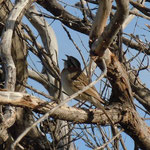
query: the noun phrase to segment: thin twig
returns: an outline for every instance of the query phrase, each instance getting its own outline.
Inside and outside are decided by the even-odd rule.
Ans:
[[[68,37],[71,41],[75,47],[78,51],[82,59],[83,63],[85,67],[85,69],[87,65],[86,64],[83,56],[80,49],[79,48],[72,38],[69,32],[66,27],[62,24],[63,29],[64,29],[68,36]],[[86,70],[88,76],[88,72],[87,69]]]
[[[122,130],[121,130],[111,139],[103,145],[99,147],[98,147],[95,149],[93,150],[99,150],[104,149],[107,145],[118,137],[124,130],[123,128]]]

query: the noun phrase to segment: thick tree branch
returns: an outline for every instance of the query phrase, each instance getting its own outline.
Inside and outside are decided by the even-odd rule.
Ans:
[[[89,36],[90,40],[89,39],[90,45],[101,35],[104,30],[104,28],[106,25],[106,23],[111,11],[111,5],[112,7],[111,0],[100,0],[99,3],[99,7],[96,15],[95,20],[92,25],[91,31]]]
[[[50,0],[52,1],[46,0],[44,1],[38,1],[38,5],[39,4],[43,7],[48,11],[52,13],[54,16],[58,17],[59,20],[66,25],[72,29],[73,29],[82,33],[89,34],[89,33],[91,26],[90,22],[85,22],[85,21],[78,18],[74,16],[68,12],[55,0]]]
[[[12,45],[12,38],[14,31],[17,20],[19,23],[26,9],[34,2],[30,0],[26,1],[22,0],[20,0],[14,7],[11,11],[7,19],[6,24],[4,29],[3,27],[3,32],[1,38],[0,45],[0,49],[1,59],[2,59],[5,70],[5,88],[10,91],[14,91],[15,90],[16,78],[16,69],[14,61],[12,55],[12,49],[11,51]],[[1,129],[1,138],[4,140],[2,141],[6,141],[8,137],[6,138],[3,137],[7,135],[3,135],[4,131],[6,133],[5,131],[15,123],[16,117],[16,113],[14,108],[8,106],[5,112],[4,111],[3,119],[0,125]],[[9,121],[9,125],[5,123]]]
[[[127,17],[122,26],[122,29],[125,29],[128,24],[134,19],[135,15],[141,16],[142,15],[138,14],[138,10],[137,9],[133,7],[132,9],[131,7],[131,10],[129,12],[130,15]],[[138,0],[138,2],[144,4],[145,2],[146,1],[140,0]],[[144,17],[143,15],[142,17]]]
[[[107,75],[107,76],[109,80],[112,85],[112,97],[110,97],[116,99],[119,97],[120,100],[118,100],[125,103],[128,101],[133,107],[132,98],[132,93],[131,88],[129,82],[127,73],[124,68],[120,63],[117,58],[108,48],[109,45],[115,36],[117,32],[120,28],[126,18],[128,14],[128,7],[129,1],[122,1],[124,0],[119,1],[117,0],[117,11],[114,17],[108,26],[108,27],[105,28],[103,33],[99,35],[96,36],[100,36],[98,38],[98,42],[97,40],[92,44],[92,48],[91,53],[93,53],[101,57],[97,58],[95,59],[98,66],[101,67],[101,59],[102,56],[104,58],[106,62],[108,70]],[[98,26],[98,25],[102,25],[97,23],[97,28],[102,28]],[[96,17],[95,22],[99,22],[96,20],[100,19]],[[106,16],[101,19],[104,19],[106,17],[108,17],[107,14]],[[102,11],[104,11],[103,14],[105,14],[105,10]],[[95,35],[93,34],[91,33],[91,35]],[[106,33],[107,31],[107,35]],[[95,44],[96,42],[96,46]]]
[[[94,123],[94,124],[98,123],[104,125],[108,125],[110,124],[109,120],[102,110],[88,109],[82,109],[64,106],[62,106],[54,112],[51,116],[58,119],[76,122],[77,123]],[[35,97],[28,94],[16,92],[8,92],[0,91],[0,103],[1,105],[5,105],[9,104],[14,106],[25,107],[29,108],[35,111],[36,112],[43,113],[43,114],[48,112],[51,109],[58,105],[59,104],[57,104],[53,102],[49,103],[45,101]],[[111,109],[106,109],[107,112],[110,118],[116,123],[120,121],[122,116],[121,115],[118,110],[119,110],[119,106],[117,110],[117,108]]]
[[[111,43],[116,35],[120,29],[122,25],[129,13],[128,6],[129,8],[129,0],[123,1],[125,0],[116,0],[117,6],[117,10],[113,18],[107,27],[105,28],[103,34],[102,32],[102,36],[99,36],[98,40],[95,41],[92,46],[92,51],[94,51],[97,55],[102,56],[103,56],[104,52],[108,47]]]
[[[135,142],[141,149],[145,150],[149,150],[150,144],[150,127],[147,126],[147,125],[139,115],[134,109],[127,109],[127,113],[124,114],[124,118],[121,123],[121,125],[124,129],[126,133],[132,137]]]
[[[139,145],[144,149],[148,149],[146,148],[150,145],[149,140],[150,136],[149,132],[149,128],[145,123],[140,117],[134,109],[121,107],[123,106],[121,105],[117,105],[106,109],[107,113],[112,120],[115,122],[113,123],[119,123],[132,138],[136,141],[138,141],[138,145]],[[62,106],[60,108],[55,110],[50,116],[59,119],[70,121],[72,121],[76,123],[89,123],[105,125],[109,125],[109,120],[105,115],[102,110],[88,109],[82,109],[70,107]],[[49,103],[28,94],[16,92],[7,92],[1,91],[0,94],[0,104],[6,105],[9,104],[14,106],[27,107],[37,112],[42,113],[46,113],[53,108],[57,106],[57,104],[55,103]],[[144,127],[144,131],[142,130]]]
[[[60,80],[59,71],[57,62],[58,50],[58,46],[56,36],[51,26],[49,26],[45,19],[39,16],[38,14],[39,14],[34,6],[33,6],[27,11],[26,15],[29,20],[32,24],[37,30],[39,33],[44,46],[44,49],[42,53],[40,48],[39,50],[38,48],[38,56],[40,59],[43,65],[43,71],[47,77],[48,80],[47,81],[49,85],[49,88],[48,85],[46,89],[49,91],[50,95],[54,95],[54,93],[57,93],[59,88],[59,84],[58,80]]]
[[[34,80],[40,83],[47,89],[49,86],[47,82],[47,80],[48,80],[46,75],[39,73],[36,72],[30,69],[28,69],[29,77]]]
[[[21,0],[23,1],[20,0],[12,10],[7,20],[5,28],[3,29],[3,33],[1,38],[0,47],[1,53],[1,57],[4,63],[6,73],[5,84],[5,88],[9,90],[14,91],[15,87],[16,77],[16,70],[14,62],[12,57],[11,52],[12,36],[14,31],[15,25],[18,20],[19,23],[24,13],[25,9],[29,8],[33,2],[32,0],[25,1]]]
[[[131,4],[141,12],[147,16],[150,16],[150,9],[146,7],[142,4],[140,4],[136,2],[135,2],[132,0],[130,0],[130,4]]]

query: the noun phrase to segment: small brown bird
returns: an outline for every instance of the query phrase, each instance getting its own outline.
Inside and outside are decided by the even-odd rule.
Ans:
[[[65,91],[69,96],[77,92],[82,89],[86,86],[88,86],[89,82],[88,78],[83,72],[81,69],[81,66],[79,61],[75,58],[71,56],[65,55],[67,56],[67,60],[64,60],[64,68],[61,73],[61,79],[63,87]],[[81,100],[88,101],[90,102],[97,107],[102,104],[99,103],[105,103],[104,100],[102,100],[95,87],[91,87],[93,88],[90,88],[81,94],[76,97],[76,99]]]

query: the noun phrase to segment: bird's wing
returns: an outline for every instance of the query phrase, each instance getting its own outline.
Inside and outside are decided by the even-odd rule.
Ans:
[[[75,88],[77,88],[77,90],[80,90],[84,88],[84,87],[89,85],[88,77],[83,73],[81,73],[73,82]],[[85,94],[92,97],[96,99],[102,103],[105,103],[104,100],[102,100],[95,87],[94,86],[90,88],[83,93]]]

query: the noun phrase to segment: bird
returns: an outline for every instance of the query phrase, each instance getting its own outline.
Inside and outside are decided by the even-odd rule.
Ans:
[[[82,89],[86,86],[88,86],[89,82],[88,78],[83,71],[82,71],[80,62],[75,58],[76,57],[66,55],[67,59],[68,60],[63,59],[64,63],[64,68],[61,73],[61,80],[63,88],[68,95],[70,96],[75,93]],[[101,108],[101,104],[105,104],[105,102],[100,96],[95,87],[94,86],[90,88],[76,97],[77,100],[86,101],[90,102],[91,103],[96,107],[97,107]]]

